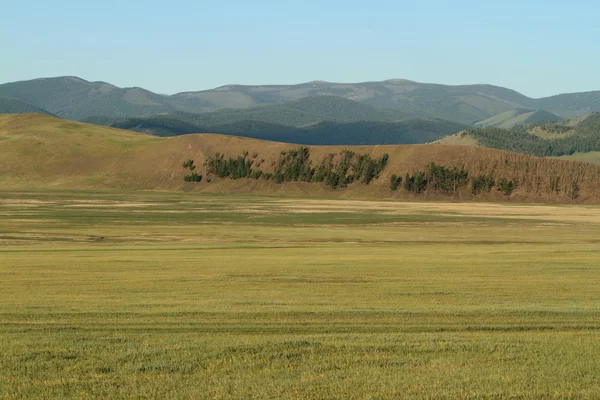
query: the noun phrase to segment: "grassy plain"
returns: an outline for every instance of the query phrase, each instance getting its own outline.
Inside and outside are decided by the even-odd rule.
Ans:
[[[342,398],[600,398],[600,363],[600,209],[595,207],[396,202],[383,202],[148,192],[12,192],[0,192],[0,398]]]

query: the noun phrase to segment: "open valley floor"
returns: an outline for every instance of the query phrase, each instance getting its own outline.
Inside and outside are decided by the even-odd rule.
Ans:
[[[40,398],[55,399],[165,398],[174,399],[225,398],[337,398],[341,399],[392,398],[600,398],[600,208],[591,206],[554,206],[513,204],[372,201],[163,192],[55,191],[33,192],[0,192],[0,399]]]

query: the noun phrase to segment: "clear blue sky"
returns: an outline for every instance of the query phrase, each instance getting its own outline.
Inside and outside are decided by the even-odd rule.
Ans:
[[[89,80],[102,80],[121,86],[139,86],[162,93],[207,89],[230,83],[253,84],[297,83],[313,80],[352,82],[398,78],[447,84],[486,83],[509,87],[532,97],[568,92],[600,90],[600,23],[600,2],[577,0],[466,1],[422,0],[403,1],[303,0],[290,1],[178,0],[163,1],[111,0],[16,1],[0,0],[2,15],[0,26],[0,82],[5,82],[51,76],[74,75]]]

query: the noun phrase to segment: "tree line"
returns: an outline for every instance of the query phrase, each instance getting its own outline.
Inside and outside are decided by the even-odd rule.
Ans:
[[[452,194],[469,192],[474,196],[496,191],[510,197],[518,188],[523,194],[544,195],[565,195],[572,199],[579,198],[583,187],[586,196],[597,190],[600,179],[600,168],[584,163],[530,157],[520,153],[498,153],[490,151],[484,155],[465,159],[461,166],[429,163],[425,167],[401,174],[395,173],[389,175],[389,188],[392,193],[401,190],[416,194],[431,192]],[[303,182],[322,183],[334,189],[343,188],[359,181],[367,185],[379,178],[388,165],[389,154],[376,157],[347,150],[327,154],[317,162],[313,161],[309,148],[301,146],[280,153],[268,162],[257,153],[251,155],[246,151],[235,157],[227,157],[220,152],[205,160],[205,182],[210,182],[212,176],[231,179],[255,179],[268,180],[278,183],[298,181]],[[192,160],[188,160],[182,165],[188,170],[184,178],[187,183],[204,181]]]
[[[264,166],[265,159],[258,159],[258,153],[254,153],[251,157],[247,151],[235,158],[227,157],[221,153],[216,153],[213,157],[209,157],[206,162],[208,174],[213,174],[221,178],[237,179],[246,178],[271,180],[278,183],[297,181],[308,182],[323,182],[334,189],[346,187],[350,184],[357,181],[368,184],[378,177],[387,165],[389,157],[387,153],[378,158],[373,158],[367,154],[358,154],[352,151],[346,150],[336,153],[330,153],[315,166],[310,159],[310,150],[304,146],[300,147],[281,152],[277,160],[272,162],[271,168],[264,170],[260,168]]]
[[[484,192],[491,192],[494,187],[506,195],[510,195],[518,186],[516,182],[507,178],[503,178],[498,181],[490,174],[480,174],[469,178],[469,174],[462,166],[460,169],[456,166],[448,167],[432,162],[425,167],[425,170],[406,174],[404,178],[394,174],[390,177],[390,190],[395,191],[402,187],[405,191],[420,194],[430,190],[445,193],[455,193],[461,188],[465,187],[470,181],[470,187],[472,195],[477,195]]]

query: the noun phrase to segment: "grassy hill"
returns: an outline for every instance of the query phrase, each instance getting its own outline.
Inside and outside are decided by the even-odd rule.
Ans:
[[[280,184],[265,179],[222,179],[212,175],[211,182],[187,183],[182,180],[187,170],[181,165],[184,160],[193,159],[198,173],[208,177],[207,163],[217,152],[234,158],[246,152],[256,156],[267,173],[274,168],[283,153],[298,147],[290,144],[262,141],[222,135],[200,134],[163,138],[132,132],[67,121],[38,114],[0,115],[0,189],[51,188],[87,189],[98,188],[189,190],[225,193],[305,194],[321,196],[348,196],[390,198],[419,198],[426,199],[451,198],[469,200],[474,198],[468,186],[450,195],[431,190],[418,195],[401,190],[391,192],[390,181],[392,174],[402,177],[423,170],[430,163],[463,169],[473,177],[487,174],[519,182],[519,186],[508,196],[496,190],[476,196],[483,200],[511,200],[545,202],[572,202],[568,186],[577,183],[578,195],[574,201],[593,203],[600,202],[600,169],[586,163],[549,159],[543,159],[491,149],[462,146],[422,145],[373,146],[328,146],[308,147],[310,159],[317,163],[346,149],[378,159],[387,153],[389,160],[381,176],[370,184],[355,183],[345,189],[334,190],[322,183],[292,182]],[[558,190],[551,188],[549,180],[557,177],[560,182]]]
[[[579,117],[555,122],[536,124],[528,128],[522,125],[517,126],[513,129],[505,129],[494,127],[477,128],[468,130],[439,139],[435,143],[442,144],[462,144],[474,146],[480,146],[518,152],[543,157],[563,157],[570,159],[598,163],[598,158],[595,154],[600,151],[600,113],[593,113],[583,118]]]
[[[475,127],[488,127],[488,126],[506,129],[511,129],[517,126],[525,126],[533,124],[538,124],[542,122],[556,122],[561,120],[561,118],[544,110],[515,109],[497,115],[475,123]]]
[[[385,118],[379,114],[373,117],[360,116],[353,120],[384,120],[388,122],[399,119],[390,110],[402,113],[406,117],[438,118],[466,124],[471,124],[516,109],[544,109],[561,117],[581,115],[594,111],[600,111],[600,92],[565,94],[542,99],[533,99],[509,89],[488,85],[467,85],[453,86],[421,83],[399,79],[377,82],[349,83],[313,82],[294,85],[245,86],[241,85],[229,85],[210,90],[185,92],[169,96],[160,95],[141,88],[120,88],[105,82],[89,82],[76,77],[59,77],[9,83],[0,85],[0,97],[14,98],[64,118],[78,120],[96,116],[105,116],[111,118],[136,118],[163,113],[180,112],[198,114],[227,108],[232,109],[254,108],[238,115],[237,120],[262,120],[254,116],[265,112],[255,107],[263,105],[280,105],[308,98],[306,105],[297,105],[296,110],[274,109],[281,113],[281,120],[269,122],[300,126],[306,119],[302,116],[325,113],[330,116],[320,121],[340,118],[340,111],[345,115],[341,119],[350,123],[349,115],[365,113],[350,103],[335,106],[323,105],[321,97],[334,97],[388,110]]]

